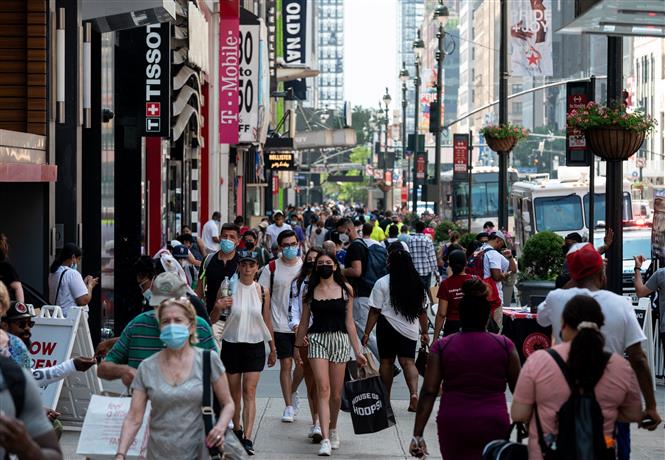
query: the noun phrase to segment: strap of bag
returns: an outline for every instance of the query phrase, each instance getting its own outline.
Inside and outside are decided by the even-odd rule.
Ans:
[[[534,414],[537,430],[538,440],[539,448],[540,446],[542,456],[545,458],[550,451],[550,448],[545,441],[544,434],[540,420],[538,412],[537,405],[534,404]]]
[[[203,386],[202,409],[202,413],[206,437],[214,426],[214,415],[211,386],[211,355],[210,350],[204,350],[202,358],[202,380]],[[220,452],[216,446],[208,448],[211,460],[217,460],[222,458]]]
[[[566,363],[564,362],[562,358],[556,351],[551,348],[547,349],[547,351],[554,360],[560,369],[567,383],[573,392],[575,388],[575,384],[571,376],[568,368]]]
[[[68,269],[66,267],[61,274],[59,280],[56,291],[55,297],[53,300],[53,304],[56,305],[57,305],[57,301],[62,281],[65,274]]]

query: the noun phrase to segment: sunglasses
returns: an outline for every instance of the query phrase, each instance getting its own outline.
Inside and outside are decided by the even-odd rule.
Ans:
[[[239,250],[238,253],[241,258],[250,258],[257,259],[258,257],[258,252],[256,251],[243,250]]]

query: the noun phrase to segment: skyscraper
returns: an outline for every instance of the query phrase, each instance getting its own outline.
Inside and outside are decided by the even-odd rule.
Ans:
[[[414,129],[414,106],[415,90],[413,82],[415,77],[415,55],[413,49],[413,43],[416,37],[416,32],[422,24],[425,6],[423,0],[401,0],[397,2],[398,40],[398,57],[395,70],[395,79],[397,77],[403,61],[405,64],[410,76],[410,81],[407,85],[407,90],[406,94],[408,105],[406,116],[406,129],[407,133],[413,133]]]
[[[320,74],[316,79],[314,107],[325,109],[342,109],[344,99],[344,0],[316,0],[315,16],[316,28],[316,46],[317,64]]]

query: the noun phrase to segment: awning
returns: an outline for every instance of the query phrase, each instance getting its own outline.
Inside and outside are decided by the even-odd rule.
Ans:
[[[577,35],[584,33],[623,36],[642,36],[665,37],[665,2],[661,0],[601,0],[587,11],[556,32]]]

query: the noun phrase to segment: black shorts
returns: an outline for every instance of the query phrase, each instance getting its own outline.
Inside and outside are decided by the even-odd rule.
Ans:
[[[385,359],[394,361],[395,357],[399,357],[415,359],[417,344],[417,340],[412,340],[405,337],[392,327],[386,318],[380,314],[377,324],[376,334],[379,356],[381,360]]]
[[[227,373],[232,374],[252,372],[260,372],[264,369],[266,360],[265,346],[264,342],[254,343],[234,343],[223,340],[222,343],[220,357]]]
[[[450,320],[446,318],[445,323],[443,330],[443,336],[445,337],[455,333],[458,333],[460,329],[461,325],[461,324],[459,320]]]
[[[295,337],[295,333],[290,333],[274,332],[275,343],[277,358],[278,359],[292,358],[294,355]]]

